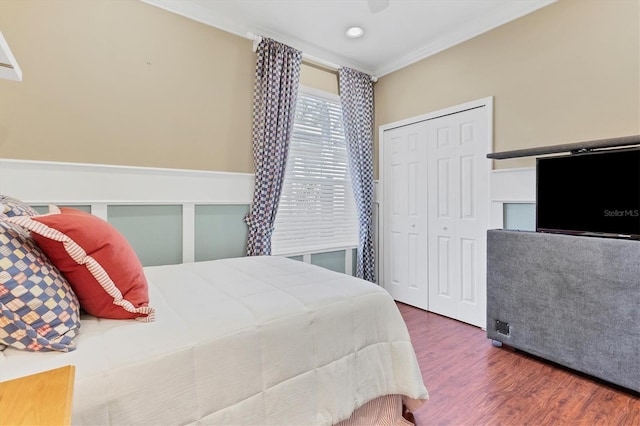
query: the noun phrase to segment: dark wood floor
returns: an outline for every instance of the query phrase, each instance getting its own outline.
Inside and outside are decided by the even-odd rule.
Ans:
[[[522,353],[508,349],[494,347],[481,329],[409,306],[397,303],[407,324],[430,398],[414,415],[418,426],[437,425],[640,425],[640,396],[626,391]]]

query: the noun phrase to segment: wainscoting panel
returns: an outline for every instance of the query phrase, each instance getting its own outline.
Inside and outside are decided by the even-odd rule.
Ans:
[[[89,213],[91,213],[91,205],[69,205],[55,204],[59,207],[67,207],[72,208],[83,211]],[[48,205],[33,205],[30,207],[32,207],[41,214],[45,214],[49,212],[49,208]]]
[[[243,219],[249,211],[249,204],[242,205],[195,205],[195,261],[201,261],[246,256],[248,229]]]
[[[311,254],[311,264],[317,265],[335,271],[344,273],[346,271],[345,260],[345,251],[344,250],[340,251]]]
[[[183,243],[182,215],[182,206],[178,205],[110,205],[107,210],[108,222],[114,226],[130,243],[144,266],[151,266],[183,263],[182,247]]]
[[[536,225],[536,203],[503,203],[503,223],[504,221],[503,229],[527,231],[535,231]]]
[[[535,228],[536,174],[536,168],[517,168],[515,169],[502,169],[492,170],[490,177],[490,208],[489,229],[502,229],[506,227],[506,223],[509,222],[509,226],[531,226],[531,214],[533,210],[533,225]],[[530,206],[516,206],[504,207],[509,204],[526,204]]]
[[[248,211],[253,197],[254,174],[92,164],[0,159],[0,194],[15,197],[33,206],[41,213],[47,213],[49,204],[87,211],[111,223],[128,239],[144,266],[180,263],[241,256],[245,255],[248,229],[242,219]],[[353,247],[338,248],[332,247],[325,252],[319,251],[291,254],[291,258],[325,267],[351,275],[355,274],[355,251]]]

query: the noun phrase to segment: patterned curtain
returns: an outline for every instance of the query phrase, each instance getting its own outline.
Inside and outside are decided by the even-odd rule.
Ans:
[[[255,183],[253,200],[251,209],[244,219],[249,228],[247,256],[271,255],[271,235],[281,193],[298,90],[302,53],[290,47],[264,37],[257,48],[257,60],[254,93],[253,118],[253,147],[255,170]]]
[[[373,84],[370,75],[348,68],[341,68],[339,72],[340,95],[342,107],[344,127],[352,182],[359,220],[359,244],[357,252],[357,276],[375,283],[375,253],[373,241],[373,97]]]

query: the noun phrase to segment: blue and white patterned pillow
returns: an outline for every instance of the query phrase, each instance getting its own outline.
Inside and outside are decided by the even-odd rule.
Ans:
[[[4,214],[10,217],[15,216],[34,216],[39,215],[37,211],[27,204],[19,200],[9,196],[0,195],[0,214]]]
[[[79,302],[65,278],[49,260],[30,237],[28,232],[17,226],[0,221],[0,344],[28,351],[58,351],[67,352],[75,349],[75,339],[80,327]],[[7,217],[6,197],[1,200],[2,205],[1,209]]]

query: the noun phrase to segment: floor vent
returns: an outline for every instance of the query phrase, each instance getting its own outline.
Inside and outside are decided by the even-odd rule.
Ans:
[[[506,336],[510,336],[510,325],[508,322],[504,322],[499,320],[496,320],[495,324],[497,332]]]

